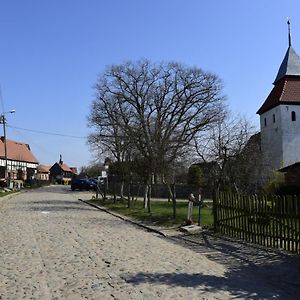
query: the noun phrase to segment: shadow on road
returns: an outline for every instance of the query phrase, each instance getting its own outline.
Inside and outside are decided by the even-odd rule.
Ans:
[[[48,206],[33,207],[25,208],[25,210],[36,211],[69,211],[73,210],[80,211],[93,211],[93,209],[88,207],[78,207],[74,206],[52,205],[46,205]]]
[[[75,200],[73,201],[58,200],[52,199],[50,200],[42,200],[28,201],[27,204],[40,205],[57,205],[62,206],[60,205],[71,206],[69,205],[76,206],[84,206],[79,202]]]
[[[84,194],[90,194],[92,199],[92,195],[95,195],[95,192],[91,190],[89,191],[83,190],[85,191],[77,191],[79,190],[73,191],[71,190],[71,186],[69,185],[49,185],[51,186],[46,186],[34,189],[29,189],[24,192],[28,192],[37,194],[41,193],[42,194],[47,193],[66,194],[79,194],[77,195]]]
[[[66,201],[64,200],[60,200],[50,199],[48,200],[43,200],[29,201],[23,204],[24,205],[20,204],[19,205],[18,209],[24,211],[66,211],[70,210],[75,211],[73,210],[82,211],[95,211],[95,208],[83,204],[75,200]]]
[[[300,256],[294,255],[249,243],[240,242],[233,239],[207,232],[202,232],[201,234],[189,236],[175,236],[168,238],[174,243],[179,244],[205,256],[209,259],[225,266],[227,270],[224,278],[201,274],[173,274],[174,277],[168,274],[152,274],[149,280],[154,280],[158,277],[170,284],[179,280],[179,276],[185,282],[193,282],[186,284],[203,285],[207,285],[209,289],[227,289],[232,292],[242,295],[246,294],[246,298],[255,299],[269,298],[276,299],[295,299],[295,295],[300,293]],[[131,278],[133,283],[143,279],[146,281],[149,276],[140,272]]]
[[[262,299],[283,299],[287,300],[295,298],[299,291],[299,287],[295,284],[291,290],[291,285],[287,286],[282,281],[279,285],[276,276],[268,278],[263,278],[260,274],[261,270],[265,274],[265,268],[270,266],[263,265],[254,271],[252,266],[242,266],[234,270],[230,270],[223,275],[225,276],[218,276],[200,273],[189,274],[185,273],[152,273],[140,272],[136,274],[126,275],[123,276],[127,282],[133,285],[137,285],[145,283],[174,286],[188,287],[195,288],[199,287],[203,291],[214,293],[229,291],[233,297],[247,299],[253,299],[257,300]]]
[[[291,254],[274,249],[261,246],[240,241],[224,236],[205,231],[196,235],[176,236],[170,237],[171,241],[177,244],[183,245],[199,253],[205,253],[207,257],[229,267],[234,265],[243,263],[244,264],[255,266],[263,264],[289,260],[295,260],[300,267],[300,257],[296,255]]]

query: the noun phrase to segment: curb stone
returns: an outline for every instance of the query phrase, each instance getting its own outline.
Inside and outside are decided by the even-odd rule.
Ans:
[[[24,191],[17,191],[19,192],[12,193],[6,194],[8,195],[2,195],[4,196],[0,197],[0,201],[9,199],[13,197],[22,193]]]
[[[102,211],[107,213],[124,221],[128,222],[132,224],[143,228],[149,231],[156,233],[164,237],[167,237],[167,235],[161,231],[152,227],[148,226],[137,221],[135,221],[127,217],[125,217],[116,213],[115,213],[108,209],[104,207],[99,206],[82,199],[78,199],[78,200],[95,208]]]

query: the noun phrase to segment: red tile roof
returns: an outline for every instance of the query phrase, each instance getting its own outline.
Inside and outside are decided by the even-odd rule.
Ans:
[[[66,164],[61,161],[57,163],[56,163],[52,166],[50,168],[50,172],[51,170],[51,169],[55,167],[56,165],[60,167],[63,172],[67,172],[77,174],[73,171],[77,171],[77,169],[78,168],[70,167]],[[76,170],[74,170],[75,168]]]
[[[32,153],[28,144],[22,143],[7,139],[6,141],[7,149],[7,159],[25,162],[34,163],[38,163],[38,161]],[[5,158],[4,139],[5,138],[1,137],[0,142],[0,156],[3,160]]]
[[[77,167],[70,167],[70,168],[74,174],[77,174],[78,172]]]
[[[49,173],[50,171],[50,166],[40,165],[39,166],[38,164],[37,169],[40,173]]]
[[[300,78],[298,77],[289,77],[287,76],[281,80],[276,84],[263,104],[256,113],[260,115],[263,113],[274,107],[281,104],[291,104],[300,105]]]
[[[72,172],[73,173],[69,166],[68,166],[64,163],[60,164],[59,165],[63,171],[68,172]]]

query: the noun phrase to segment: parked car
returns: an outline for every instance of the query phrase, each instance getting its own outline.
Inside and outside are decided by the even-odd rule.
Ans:
[[[71,183],[71,190],[73,191],[77,189],[80,190],[96,190],[97,186],[97,184],[91,180],[90,179],[82,178],[75,178],[77,179],[73,179]]]
[[[103,185],[104,183],[104,178],[98,177],[92,177],[94,178],[89,178],[89,180],[93,181],[96,185],[99,184],[99,185]]]

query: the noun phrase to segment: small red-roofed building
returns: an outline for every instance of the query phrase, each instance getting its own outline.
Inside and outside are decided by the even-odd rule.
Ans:
[[[30,147],[28,144],[6,139],[6,150],[7,148],[6,159],[5,157],[5,142],[4,137],[0,137],[0,180],[5,181],[5,171],[6,161],[7,159],[7,175],[8,179],[13,179],[24,180],[32,178],[37,172],[38,161],[31,151]]]
[[[45,181],[49,181],[50,179],[50,166],[40,165],[38,165],[37,168],[37,174],[36,176],[37,180]]]
[[[60,159],[58,163],[56,162],[50,169],[50,180],[54,182],[66,184],[69,184],[72,179],[76,174],[75,169],[77,170],[77,168],[73,167],[72,168],[72,169],[66,164],[62,161],[62,157],[60,154]]]

